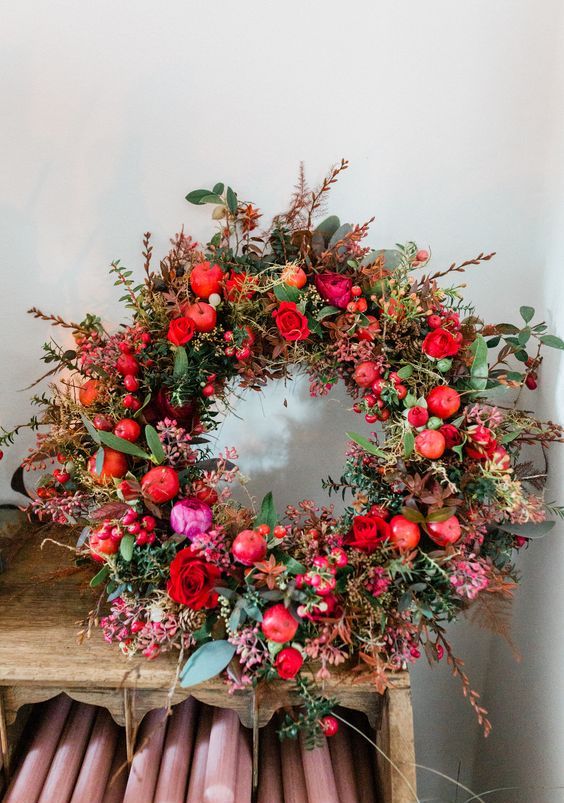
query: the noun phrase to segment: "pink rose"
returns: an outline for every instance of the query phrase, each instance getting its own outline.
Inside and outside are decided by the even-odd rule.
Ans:
[[[315,286],[320,296],[334,306],[341,309],[345,309],[352,298],[352,279],[340,274],[327,272],[315,276]]]

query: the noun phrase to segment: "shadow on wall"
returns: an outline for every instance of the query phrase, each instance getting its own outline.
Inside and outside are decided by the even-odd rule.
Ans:
[[[336,509],[342,509],[339,496],[330,496],[321,488],[321,481],[330,474],[335,480],[341,476],[347,442],[346,431],[358,429],[367,434],[368,427],[363,420],[350,411],[351,401],[342,386],[335,387],[329,396],[322,398],[310,398],[308,377],[298,375],[289,382],[278,381],[270,383],[263,392],[247,391],[238,399],[234,399],[233,411],[227,413],[218,433],[214,451],[218,452],[228,446],[235,447],[239,455],[238,465],[249,481],[246,489],[258,503],[269,490],[273,492],[278,512],[281,515],[288,504],[294,504],[303,499],[314,499],[318,504],[335,503]],[[248,501],[244,490],[237,488],[235,496],[243,502]]]

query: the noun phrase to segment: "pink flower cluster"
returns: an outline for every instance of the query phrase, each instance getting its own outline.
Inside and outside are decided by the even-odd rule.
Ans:
[[[197,551],[207,562],[219,567],[227,569],[231,565],[231,560],[229,552],[230,542],[225,533],[223,527],[219,526],[204,533],[200,533],[192,538],[191,543],[192,549]]]
[[[387,591],[391,582],[391,580],[385,568],[381,566],[376,566],[371,569],[370,578],[366,583],[366,587],[374,597],[379,597]]]
[[[102,618],[100,622],[104,639],[109,643],[117,641],[125,652],[135,653],[141,651],[146,658],[151,659],[156,657],[161,652],[168,650],[182,642],[181,646],[187,648],[193,644],[193,639],[189,633],[179,630],[179,623],[173,614],[166,613],[160,621],[145,620],[146,609],[139,605],[131,605],[120,597],[112,602],[110,614]]]
[[[462,598],[466,598],[470,600],[474,600],[480,592],[486,588],[489,582],[485,566],[471,554],[467,559],[463,559],[453,562],[453,567],[454,571],[450,577],[450,581],[458,595]]]

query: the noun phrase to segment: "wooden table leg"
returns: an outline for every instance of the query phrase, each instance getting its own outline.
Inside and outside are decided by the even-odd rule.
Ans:
[[[252,697],[252,788],[253,800],[256,799],[258,788],[259,766],[259,711],[258,698],[255,687],[253,688]]]
[[[134,754],[137,731],[138,726],[135,707],[135,689],[124,688],[123,693],[124,717],[125,721],[126,741],[127,759],[129,766],[132,763]]]

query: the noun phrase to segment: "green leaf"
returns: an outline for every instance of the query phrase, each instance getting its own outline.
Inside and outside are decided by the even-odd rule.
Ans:
[[[106,432],[100,432],[100,436],[102,443],[111,448],[120,452],[145,459],[149,461],[152,457],[139,447],[127,440],[119,437],[112,433]]]
[[[218,195],[222,195],[224,191],[224,184],[220,182],[215,184],[212,190],[213,193]]]
[[[210,190],[200,189],[189,192],[185,199],[190,203],[197,205],[201,205],[202,201],[201,199],[212,194]]]
[[[511,334],[515,334],[519,332],[519,328],[512,324],[507,323],[497,324],[495,328],[503,335]]]
[[[153,426],[149,424],[145,426],[145,438],[148,446],[157,464],[161,464],[166,458],[166,454],[162,443],[156,430]]]
[[[445,507],[434,511],[428,514],[426,520],[429,522],[443,522],[452,517],[455,513],[454,509],[449,507]]]
[[[403,438],[404,453],[404,457],[409,457],[413,452],[415,444],[415,437],[411,431],[406,431]]]
[[[346,434],[348,438],[362,447],[366,452],[382,458],[387,459],[388,455],[384,451],[380,449],[368,439],[358,433],[348,432]]]
[[[279,301],[285,301],[297,303],[300,299],[301,294],[298,288],[289,285],[281,284],[274,287],[274,293],[276,297]]]
[[[197,685],[218,675],[229,664],[235,653],[235,646],[225,640],[216,640],[207,643],[198,648],[190,657],[181,671],[180,676],[180,685],[185,688]]]
[[[90,581],[90,587],[94,588],[102,583],[106,580],[110,573],[110,567],[106,564],[100,570]]]
[[[527,306],[520,306],[520,312],[521,316],[525,322],[525,323],[529,323],[533,318],[535,313],[535,309],[531,307]]]
[[[103,469],[103,465],[105,456],[103,447],[102,446],[97,450],[95,462],[95,471],[98,476],[101,476]]]
[[[173,370],[173,374],[174,378],[179,378],[183,376],[187,373],[188,369],[188,359],[186,349],[182,346],[178,346],[175,350],[174,366]]]
[[[398,376],[402,379],[406,379],[410,378],[413,372],[413,367],[410,365],[405,365],[397,371]]]
[[[306,315],[310,332],[319,336],[322,336],[323,330],[321,326],[318,321],[314,319],[311,315]]]
[[[340,226],[340,219],[336,216],[332,215],[327,218],[318,225],[315,231],[321,234],[326,245]]]
[[[487,341],[488,348],[494,348],[499,345],[501,339],[500,336],[497,336],[492,338]]]
[[[520,524],[504,523],[497,525],[499,529],[521,537],[530,538],[539,538],[543,537],[555,527],[555,521],[543,521],[545,522]]]
[[[133,554],[133,550],[135,539],[133,535],[124,535],[120,542],[120,553],[125,561],[130,562],[132,558]]]
[[[470,347],[470,351],[474,356],[470,372],[471,376],[470,384],[473,389],[478,391],[486,389],[488,374],[488,349],[487,344],[483,336],[478,335]]]
[[[423,523],[425,520],[425,518],[421,512],[415,509],[408,507],[403,507],[401,511],[402,515],[411,522],[418,523]]]
[[[564,349],[564,340],[556,336],[548,334],[550,335],[544,335],[539,338],[542,344],[548,346],[548,347],[560,349]]]
[[[229,210],[232,214],[236,214],[238,204],[237,197],[236,193],[232,190],[231,186],[227,188],[226,197],[227,203]]]
[[[521,435],[521,430],[516,430],[503,435],[498,441],[502,444],[510,443],[516,439]]]
[[[256,527],[261,524],[269,525],[271,532],[273,531],[277,521],[277,517],[272,492],[268,492],[264,497],[262,501],[260,511],[254,522],[254,526]]]
[[[201,197],[198,204],[205,204],[209,203],[213,204],[218,205],[218,204],[223,205],[224,203],[223,199],[218,195],[212,192],[211,192],[206,195]]]
[[[335,247],[339,241],[343,239],[348,233],[352,232],[353,228],[351,224],[346,223],[341,225],[333,234],[330,239],[328,245],[328,249],[331,249]]]
[[[316,316],[317,321],[321,321],[327,317],[336,314],[343,312],[338,308],[329,305],[322,308]]]
[[[89,434],[96,444],[101,444],[100,435],[99,431],[97,430],[87,416],[80,412],[80,416]]]
[[[289,574],[294,575],[305,574],[307,571],[307,567],[292,557],[277,550],[275,552],[275,557],[283,562]]]
[[[244,609],[246,613],[249,618],[259,622],[263,621],[263,616],[261,611],[259,607],[255,604],[245,604]]]

